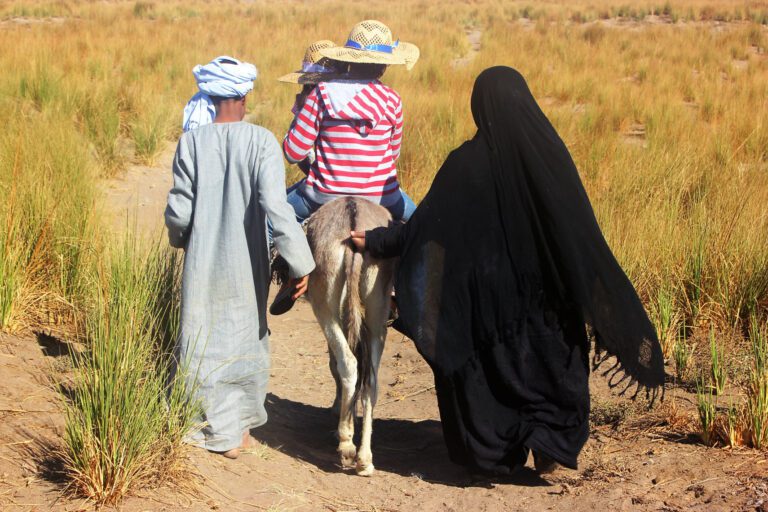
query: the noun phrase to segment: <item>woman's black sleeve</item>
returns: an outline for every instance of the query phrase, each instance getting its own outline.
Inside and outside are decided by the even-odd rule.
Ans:
[[[365,232],[365,238],[366,250],[370,252],[373,256],[380,258],[388,258],[400,256],[408,233],[408,223],[402,223],[387,227],[380,227]]]

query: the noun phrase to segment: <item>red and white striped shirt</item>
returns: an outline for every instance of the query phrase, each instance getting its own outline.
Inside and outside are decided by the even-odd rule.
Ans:
[[[284,152],[288,162],[297,163],[315,151],[315,160],[311,165],[303,192],[312,201],[323,204],[341,195],[359,196],[381,204],[386,207],[396,203],[400,198],[395,162],[399,156],[402,139],[403,119],[401,98],[393,89],[377,81],[339,81],[319,84],[307,97],[283,143]]]

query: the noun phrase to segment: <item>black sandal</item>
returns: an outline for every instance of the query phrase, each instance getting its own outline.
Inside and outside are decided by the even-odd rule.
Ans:
[[[294,286],[287,286],[280,289],[274,299],[269,309],[270,314],[276,316],[281,315],[289,311],[294,305],[295,301],[291,296],[297,291]]]

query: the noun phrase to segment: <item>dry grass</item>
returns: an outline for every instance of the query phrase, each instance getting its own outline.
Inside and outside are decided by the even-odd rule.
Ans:
[[[427,1],[389,7],[332,9],[297,3],[225,3],[214,9],[202,3],[125,2],[103,7],[88,3],[40,3],[40,9],[64,11],[65,23],[24,25],[8,22],[0,29],[0,41],[8,50],[0,59],[8,72],[0,82],[0,92],[31,115],[58,115],[69,131],[75,119],[72,148],[86,154],[102,175],[114,174],[131,158],[151,164],[166,139],[178,136],[181,105],[195,91],[189,68],[223,52],[256,62],[262,72],[250,101],[252,119],[281,136],[289,122],[293,89],[273,79],[298,65],[305,43],[321,37],[341,39],[354,21],[371,16],[385,19],[402,39],[418,42],[424,56],[412,73],[392,68],[384,78],[403,95],[406,111],[405,145],[399,166],[404,188],[417,199],[423,195],[446,154],[475,131],[467,104],[475,75],[486,66],[505,63],[520,69],[573,153],[608,239],[651,311],[670,355],[678,329],[714,325],[720,328],[744,326],[750,311],[765,311],[768,294],[768,217],[763,206],[768,200],[768,159],[766,27],[749,21],[720,25],[706,20],[750,20],[767,10],[757,4],[730,5],[695,1],[628,8],[606,1],[595,4],[456,3],[451,10]],[[457,70],[447,64],[470,50],[463,31],[470,26],[482,31],[479,54]],[[15,4],[8,4],[3,12],[13,16]],[[641,21],[654,12],[662,18]]]
[[[230,54],[256,63],[261,73],[249,102],[251,119],[281,136],[290,122],[294,88],[276,82],[276,77],[297,67],[308,42],[327,37],[342,42],[353,22],[372,17],[386,21],[401,39],[419,44],[423,57],[414,70],[390,69],[384,78],[404,97],[406,127],[399,169],[404,189],[417,200],[425,193],[446,155],[475,132],[468,105],[473,80],[482,69],[498,63],[513,66],[527,76],[531,89],[572,152],[607,239],[639,291],[659,331],[666,356],[678,360],[681,378],[710,371],[708,333],[717,337],[717,365],[741,354],[749,359],[749,316],[764,322],[768,308],[768,182],[768,8],[765,3],[688,0],[677,2],[504,2],[492,0],[446,3],[427,0],[378,4],[328,2],[168,2],[0,1],[0,107],[8,119],[0,140],[0,252],[0,330],[15,330],[37,323],[71,322],[99,311],[98,267],[105,265],[94,200],[96,179],[117,174],[129,161],[152,163],[163,145],[179,136],[182,106],[195,89],[190,69],[218,54]],[[750,410],[765,407],[765,384],[748,363],[730,382],[745,382]],[[471,51],[466,30],[480,31],[479,50],[454,70],[450,63]]]

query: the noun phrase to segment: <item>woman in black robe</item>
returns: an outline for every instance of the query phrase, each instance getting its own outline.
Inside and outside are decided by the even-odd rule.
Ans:
[[[449,155],[409,223],[362,233],[353,231],[353,243],[379,257],[401,256],[396,284],[399,313],[398,326],[411,337],[433,371],[444,435],[451,459],[475,472],[504,475],[523,466],[531,449],[537,469],[545,473],[558,463],[573,469],[589,433],[589,340],[584,324],[590,325],[597,355],[617,357],[610,383],[636,384],[635,394],[642,389],[656,392],[664,380],[662,353],[654,330],[634,289],[606,243],[567,148],[533,98],[522,75],[508,67],[491,67],[480,74],[475,83],[470,104],[478,132]]]

